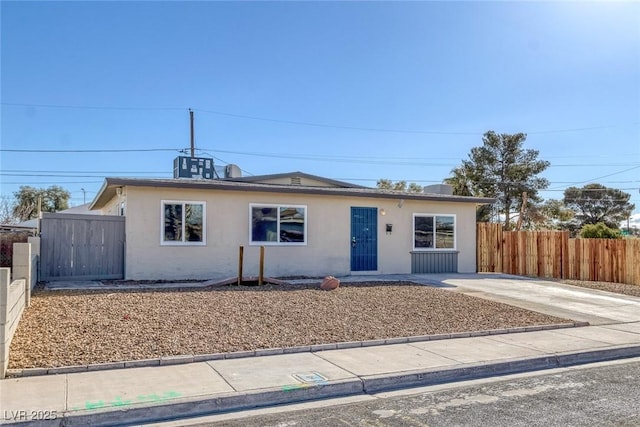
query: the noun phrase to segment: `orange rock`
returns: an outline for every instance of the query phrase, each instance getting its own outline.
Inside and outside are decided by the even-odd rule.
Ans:
[[[326,276],[320,286],[321,289],[330,291],[331,290],[336,289],[340,284],[340,280],[332,276]]]

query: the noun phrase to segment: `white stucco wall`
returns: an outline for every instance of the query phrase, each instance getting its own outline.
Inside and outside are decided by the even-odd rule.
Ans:
[[[100,209],[101,215],[109,215],[120,216],[120,205],[124,202],[126,206],[126,194],[127,188],[122,188],[121,193],[119,196],[114,197],[106,203],[104,207]]]
[[[307,205],[307,246],[265,246],[265,275],[272,277],[299,275],[314,276],[350,274],[350,207],[373,207],[385,210],[386,216],[378,215],[378,273],[383,274],[411,273],[411,255],[413,240],[413,213],[456,214],[456,248],[459,252],[458,263],[459,272],[474,272],[476,251],[475,242],[475,205],[471,203],[429,202],[405,201],[401,208],[394,199],[336,197],[319,195],[301,195],[186,189],[175,189],[140,187],[126,187],[126,279],[213,279],[237,276],[239,246],[244,246],[244,275],[258,275],[259,245],[254,246],[249,244],[249,203]],[[206,246],[161,246],[161,200],[202,201],[206,203]],[[393,224],[393,233],[387,234],[384,228],[387,223]]]

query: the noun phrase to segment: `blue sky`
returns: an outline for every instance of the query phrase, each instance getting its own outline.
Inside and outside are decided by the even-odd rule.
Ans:
[[[214,157],[217,166],[235,162],[248,174],[269,174],[296,170],[371,186],[380,178],[428,184],[441,182],[481,142],[483,132],[528,133],[525,147],[537,150],[552,165],[544,174],[552,183],[542,197],[561,199],[564,188],[596,182],[631,193],[640,226],[640,3],[512,2],[1,2],[1,193],[9,196],[23,184],[41,187],[58,184],[72,192],[72,206],[93,199],[105,176],[172,177],[172,160],[189,146],[189,107],[195,111],[195,137],[198,156]],[[142,150],[119,152],[82,152],[82,150]]]

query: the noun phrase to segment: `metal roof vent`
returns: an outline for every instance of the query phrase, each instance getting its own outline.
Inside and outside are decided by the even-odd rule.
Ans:
[[[225,178],[238,178],[242,177],[242,172],[239,166],[238,166],[234,164],[229,164],[225,166],[224,175]]]
[[[290,182],[291,180],[291,185],[301,185],[301,178],[299,177],[291,177]]]

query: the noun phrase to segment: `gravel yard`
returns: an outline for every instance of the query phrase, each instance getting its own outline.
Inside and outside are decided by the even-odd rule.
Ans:
[[[561,283],[582,287],[599,290],[617,293],[626,295],[631,296],[640,297],[640,286],[636,285],[626,284],[607,282],[594,282],[574,280],[560,280]]]
[[[412,283],[348,283],[331,292],[318,290],[318,285],[300,285],[232,286],[199,289],[90,291],[36,291],[32,296],[31,305],[24,313],[11,345],[9,368],[53,367],[152,358],[171,355],[202,354],[338,342],[354,341],[570,322],[565,320],[490,301]]]

